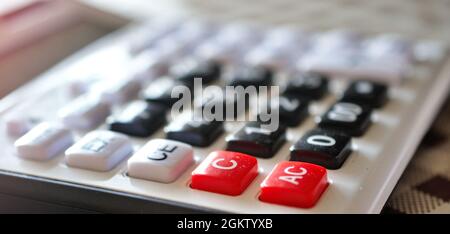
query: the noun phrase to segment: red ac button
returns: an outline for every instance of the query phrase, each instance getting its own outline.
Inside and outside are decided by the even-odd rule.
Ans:
[[[277,165],[261,184],[261,190],[259,199],[265,202],[273,203],[304,208],[308,208],[314,206],[328,185],[326,169],[320,166],[312,164],[300,162],[282,162]]]
[[[216,151],[209,154],[208,156],[192,173],[191,188],[234,196],[242,194],[248,186],[258,174],[258,167],[256,158],[242,153],[223,151]]]

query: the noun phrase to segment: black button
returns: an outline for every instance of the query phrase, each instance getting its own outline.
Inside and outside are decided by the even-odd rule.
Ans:
[[[387,86],[385,85],[367,81],[356,81],[351,83],[345,92],[341,100],[340,101],[357,103],[369,106],[376,108],[383,106],[387,100]]]
[[[175,87],[179,87],[184,90],[192,91],[192,87],[180,82],[178,82],[173,79],[169,77],[163,77],[154,81],[144,90],[142,95],[144,99],[148,102],[153,103],[158,103],[163,105],[169,108],[183,97],[183,95],[173,98],[171,96],[173,91]],[[193,96],[189,94],[191,100]]]
[[[221,73],[221,67],[218,62],[210,61],[202,61],[190,59],[174,66],[170,70],[170,74],[178,80],[191,86],[194,84],[194,78],[201,78],[203,83],[204,84],[208,84],[213,82],[219,78]]]
[[[246,66],[234,69],[229,76],[231,80],[229,81],[228,86],[242,86],[245,88],[250,86],[254,86],[257,88],[261,86],[269,86],[272,84],[273,74],[272,70],[266,67],[262,66]]]
[[[280,123],[286,125],[290,127],[294,127],[299,125],[301,121],[302,121],[308,116],[308,112],[309,100],[307,99],[301,98],[297,96],[287,95],[281,95],[279,98],[279,109],[278,107]],[[258,118],[259,122],[266,122],[261,116],[259,113]],[[271,109],[267,110],[272,111]],[[270,108],[270,104],[269,107]]]
[[[227,144],[227,150],[232,151],[244,153],[254,156],[264,158],[269,158],[275,155],[279,148],[282,146],[286,139],[286,126],[281,125],[274,131],[269,130],[269,129],[262,126],[261,127],[262,123],[258,122],[251,122],[247,124],[243,128],[236,133],[226,138]]]
[[[237,92],[227,92],[223,89],[219,90],[205,89],[202,99],[196,100],[196,106],[207,112],[222,118],[224,118],[220,120],[234,120],[238,116],[243,113],[248,109],[249,101],[248,95],[243,95]],[[216,108],[221,108],[222,113],[218,113],[218,109],[217,111]]]
[[[315,73],[309,73],[299,72],[294,74],[293,74],[288,83],[286,88],[284,92],[285,94],[294,95],[307,98],[314,99],[319,99],[323,97],[326,93],[328,89],[328,80],[325,76]]]
[[[301,161],[320,165],[329,169],[339,169],[351,152],[351,137],[347,135],[341,134],[320,129],[313,129],[305,134],[297,143],[290,148],[291,161]]]
[[[110,130],[123,133],[129,135],[139,137],[147,137],[154,133],[158,129],[164,125],[166,121],[166,108],[159,104],[148,104],[144,102],[138,102],[140,101],[132,103],[128,106],[116,117],[109,118],[108,121]]]
[[[347,102],[337,102],[322,116],[319,123],[319,127],[324,129],[337,131],[342,132],[348,135],[353,136],[360,136],[366,131],[372,121],[370,119],[372,110],[368,107],[359,104]]]
[[[214,120],[213,121],[201,120],[193,120],[189,118],[184,118],[180,117],[182,118],[177,119],[166,127],[165,130],[167,139],[177,140],[194,146],[206,147],[212,144],[224,131],[223,126],[223,122]]]

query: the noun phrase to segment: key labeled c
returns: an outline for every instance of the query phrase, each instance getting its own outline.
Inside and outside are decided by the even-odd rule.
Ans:
[[[224,166],[218,165],[218,163],[225,160],[226,159],[220,158],[215,160],[210,164],[215,168],[225,170],[231,170],[237,167],[237,162],[234,160],[232,160],[228,161],[232,164],[229,166]]]

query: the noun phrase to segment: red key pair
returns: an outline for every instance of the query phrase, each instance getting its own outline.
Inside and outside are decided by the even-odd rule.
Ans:
[[[298,162],[280,162],[273,170],[261,185],[260,200],[266,202],[306,208],[314,205],[328,185],[325,168],[313,164]],[[192,177],[191,188],[235,196],[242,194],[248,186],[258,174],[258,167],[256,158],[245,154],[235,152],[223,151],[214,151],[192,172]]]

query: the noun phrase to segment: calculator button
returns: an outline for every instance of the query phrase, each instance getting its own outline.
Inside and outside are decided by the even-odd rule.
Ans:
[[[110,113],[111,109],[109,104],[102,102],[100,99],[85,95],[74,100],[66,106],[61,109],[58,113],[64,124],[70,128],[78,130],[88,130],[93,128],[101,124],[107,117]]]
[[[133,150],[130,139],[125,135],[104,130],[97,130],[89,133],[71,147],[65,151],[65,156],[66,164],[71,167],[73,167],[96,171],[108,171],[114,168],[119,163],[132,153]]]
[[[34,123],[31,119],[23,116],[16,115],[6,116],[5,122],[6,132],[8,136],[13,137],[18,137],[22,136],[30,130],[32,129],[35,124]]]
[[[351,137],[346,135],[332,132],[320,129],[315,129],[308,132],[297,142],[290,149],[291,161],[298,161],[307,162],[323,166],[329,169],[339,169],[351,152]]]
[[[128,161],[128,175],[131,177],[154,181],[168,183],[175,181],[194,161],[193,156],[193,148],[189,145],[176,141],[161,139],[155,139],[150,141],[132,156]]]
[[[220,77],[221,67],[218,62],[210,61],[201,61],[190,59],[174,66],[170,70],[170,74],[178,80],[184,83],[188,83],[191,87],[194,83],[194,78],[200,78],[203,84],[208,84],[215,81]]]
[[[367,81],[356,81],[352,82],[345,92],[341,100],[343,102],[348,102],[357,103],[368,106],[376,108],[381,107],[387,100],[387,86],[385,85]]]
[[[203,95],[201,99],[200,98],[195,100],[195,106],[199,108],[206,113],[210,113],[214,115],[223,116],[223,120],[229,119],[234,120],[238,116],[243,113],[248,109],[249,103],[249,97],[241,94],[237,92],[228,92],[224,89],[219,90],[215,88],[210,90],[209,87],[203,90]],[[220,110],[221,108],[223,114],[217,114]]]
[[[272,131],[266,127],[262,126],[263,124],[259,122],[251,122],[246,124],[243,128],[236,133],[226,138],[227,144],[227,150],[232,151],[239,152],[251,155],[257,157],[265,158],[269,158],[273,156],[278,150],[282,146],[286,139],[286,127],[280,124],[276,130]]]
[[[280,123],[285,124],[288,126],[293,127],[298,126],[300,122],[306,118],[308,114],[308,107],[309,103],[306,99],[302,99],[294,96],[283,95],[279,97],[279,109]]]
[[[191,90],[190,87],[169,77],[162,77],[152,82],[143,92],[143,98],[148,102],[153,103],[157,103],[162,104],[168,108],[172,107],[171,106],[182,98],[182,95],[178,97],[172,97],[172,93],[177,86],[183,93]]]
[[[309,100],[307,99],[299,98],[298,96],[288,95],[279,96],[279,101],[278,99],[279,104],[277,108],[278,110],[280,123],[286,125],[290,127],[294,127],[299,125],[301,121],[307,117],[308,113]],[[265,118],[261,118],[261,114],[259,114],[257,119],[261,122],[268,122],[263,120]],[[267,108],[271,108],[270,102]],[[268,109],[273,111],[277,109],[275,109]]]
[[[191,188],[201,190],[235,196],[242,194],[248,186],[258,174],[258,164],[256,158],[241,153],[224,151],[216,151],[209,154],[207,158],[192,172]]]
[[[159,104],[153,103],[147,103],[140,101],[136,101],[127,106],[117,117],[113,117],[108,120],[110,130],[117,132],[123,133],[131,136],[142,137],[147,137],[154,133],[158,129],[163,126],[166,122],[166,107]]]
[[[224,130],[223,126],[223,122],[214,120],[210,121],[204,120],[195,120],[189,117],[183,116],[179,116],[179,118],[174,121],[165,128],[166,135],[168,139],[180,141],[194,146],[205,147],[210,145],[222,134]]]
[[[242,86],[245,88],[250,86],[254,86],[257,88],[261,86],[269,86],[272,84],[273,74],[272,70],[266,67],[258,66],[248,66],[250,67],[244,66],[246,67],[241,67],[234,70],[229,75],[230,80],[228,86]]]
[[[16,151],[18,156],[23,158],[28,159],[40,161],[48,160],[56,156],[61,153],[71,145],[73,144],[73,136],[69,130],[59,124],[55,123],[50,123],[46,122],[38,125],[32,129],[27,133],[17,140],[14,144]]]
[[[322,115],[318,125],[322,128],[330,130],[333,130],[344,133],[351,136],[360,136],[364,134],[364,133],[370,125],[371,121],[371,115],[372,109],[365,106],[359,104],[347,102],[338,102],[331,107],[324,115]]]
[[[141,88],[141,84],[138,79],[122,78],[123,79],[118,79],[114,81],[108,80],[103,82],[99,82],[97,86],[101,86],[96,89],[93,89],[93,92],[98,92],[101,96],[101,100],[112,105],[115,104],[121,104],[126,102],[136,97],[139,92]]]
[[[328,186],[327,173],[325,168],[313,164],[298,162],[280,162],[275,167],[265,179],[262,183],[259,198],[260,200],[265,202],[304,208],[309,208],[314,206]]]
[[[297,72],[291,74],[286,88],[284,92],[285,94],[298,96],[301,97],[313,99],[319,99],[323,97],[326,93],[328,89],[328,80],[326,76],[315,73]]]

